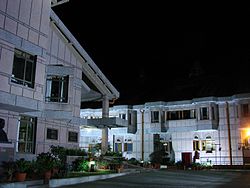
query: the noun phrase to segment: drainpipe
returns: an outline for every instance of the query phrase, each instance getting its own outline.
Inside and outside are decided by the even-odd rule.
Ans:
[[[108,127],[103,127],[102,130],[102,136],[101,149],[101,153],[104,154],[107,152],[108,148]],[[108,118],[109,116],[109,100],[107,96],[103,96],[102,105],[102,118]]]
[[[227,122],[228,134],[228,145],[229,149],[228,147],[229,151],[230,165],[232,165],[232,153],[231,140],[231,136],[230,121],[229,106],[228,102],[226,102],[226,118]]]
[[[144,114],[145,110],[143,109],[140,110],[141,114],[141,123],[142,127],[141,128],[141,160],[144,161]]]

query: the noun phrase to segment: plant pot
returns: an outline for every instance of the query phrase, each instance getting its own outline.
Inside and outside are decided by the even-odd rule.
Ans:
[[[44,182],[45,184],[49,183],[50,177],[51,179],[52,174],[51,170],[48,170],[44,172]]]
[[[15,175],[15,179],[20,182],[22,182],[26,180],[26,177],[27,173],[17,172]]]
[[[52,177],[58,174],[59,170],[59,168],[53,168],[52,171],[51,177],[52,175]]]

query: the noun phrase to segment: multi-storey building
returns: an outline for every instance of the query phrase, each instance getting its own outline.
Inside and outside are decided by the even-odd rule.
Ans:
[[[149,161],[149,156],[152,152],[164,148],[168,156],[169,160],[177,162],[192,163],[195,156],[197,162],[221,165],[241,165],[249,162],[250,130],[250,94],[239,94],[228,97],[215,97],[195,98],[191,100],[168,102],[150,102],[142,105],[130,106],[115,106],[110,109],[110,116],[123,118],[128,120],[128,128],[111,128],[109,131],[109,143],[113,151],[122,152],[124,157],[129,158],[133,157],[139,160]],[[80,141],[81,147],[87,147],[101,142],[101,133],[83,125],[81,129]],[[86,109],[81,111],[81,118],[93,119],[101,117],[101,113],[100,109]]]
[[[119,98],[119,93],[96,65],[90,57],[50,7],[63,2],[58,0],[1,0],[0,3],[0,108],[0,118],[5,119],[5,125],[4,130],[7,134],[10,143],[1,143],[1,160],[10,155],[4,154],[5,148],[14,148],[13,158],[33,158],[36,154],[48,151],[51,145],[58,145],[66,147],[79,147],[79,125],[84,124],[90,124],[87,120],[80,118],[80,109],[84,101],[100,101],[103,105],[103,117],[108,117],[109,101]],[[104,128],[103,130],[104,140],[108,129]],[[115,124],[117,120],[111,120]]]

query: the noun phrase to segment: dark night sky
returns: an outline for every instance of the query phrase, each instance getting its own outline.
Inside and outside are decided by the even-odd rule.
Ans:
[[[105,75],[117,89],[120,93],[120,97],[115,104],[138,104],[151,101],[156,101],[161,100],[166,101],[186,99],[211,95],[230,95],[235,93],[248,91],[248,88],[238,89],[238,84],[242,79],[249,86],[248,77],[250,65],[249,31],[244,32],[237,30],[223,31],[215,25],[209,30],[201,29],[204,32],[194,31],[195,27],[188,22],[193,20],[193,16],[187,17],[187,12],[192,10],[186,10],[174,7],[162,8],[163,4],[133,4],[115,3],[105,4],[93,0],[91,4],[81,0],[69,0],[71,1],[53,8],[56,13]],[[194,79],[194,77],[190,77],[191,70],[196,61],[201,67],[200,75]],[[216,87],[226,92],[216,92],[219,90],[213,89],[206,93],[207,89],[202,88],[206,82],[207,87],[211,87],[211,83],[218,82],[215,80],[220,80]],[[200,15],[196,15],[197,23],[207,23],[207,19],[200,18]],[[203,90],[198,95],[194,90]],[[230,19],[228,15],[223,17]],[[225,90],[220,88],[226,86]],[[213,20],[220,20],[217,17]],[[199,12],[203,12],[202,8]],[[223,23],[227,22],[223,19]]]

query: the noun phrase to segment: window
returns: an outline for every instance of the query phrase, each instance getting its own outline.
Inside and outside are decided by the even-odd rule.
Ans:
[[[56,129],[52,129],[48,128],[47,131],[47,139],[58,140],[58,130]]]
[[[119,118],[124,119],[126,119],[126,114],[124,112],[123,114],[119,114]]]
[[[34,88],[35,77],[36,63],[36,56],[34,56],[20,50],[15,49],[14,55],[14,59],[12,73],[11,82],[26,86],[32,88]]]
[[[248,117],[249,115],[249,109],[248,104],[242,104],[241,106],[242,116],[244,117]]]
[[[200,109],[200,120],[208,120],[209,119],[208,108],[207,107],[203,107],[201,108]]]
[[[128,152],[132,152],[133,148],[133,144],[131,143],[124,143],[124,151]]]
[[[195,119],[196,117],[196,111],[195,109],[191,109],[191,110],[174,111],[168,111],[167,114],[167,120],[175,120],[190,119]]]
[[[77,132],[73,132],[69,131],[68,134],[68,141],[71,142],[78,142],[78,133]]]
[[[18,152],[31,153],[35,153],[36,134],[36,118],[34,118],[26,116],[21,116],[19,122],[19,130],[18,147]]]
[[[47,79],[47,84],[46,82],[47,87],[46,92],[46,101],[49,102],[58,102],[67,103],[68,99],[68,84],[69,76],[48,76]]]
[[[200,146],[198,138],[198,136],[195,136],[193,142],[193,151],[200,151]]]
[[[151,123],[159,123],[159,111],[151,111]]]
[[[206,151],[206,153],[212,153],[212,151],[216,149],[215,146],[215,140],[212,140],[211,136],[207,136],[205,141],[204,139],[202,142],[202,151]]]
[[[122,143],[115,143],[115,152],[120,152],[118,153],[122,152]]]

